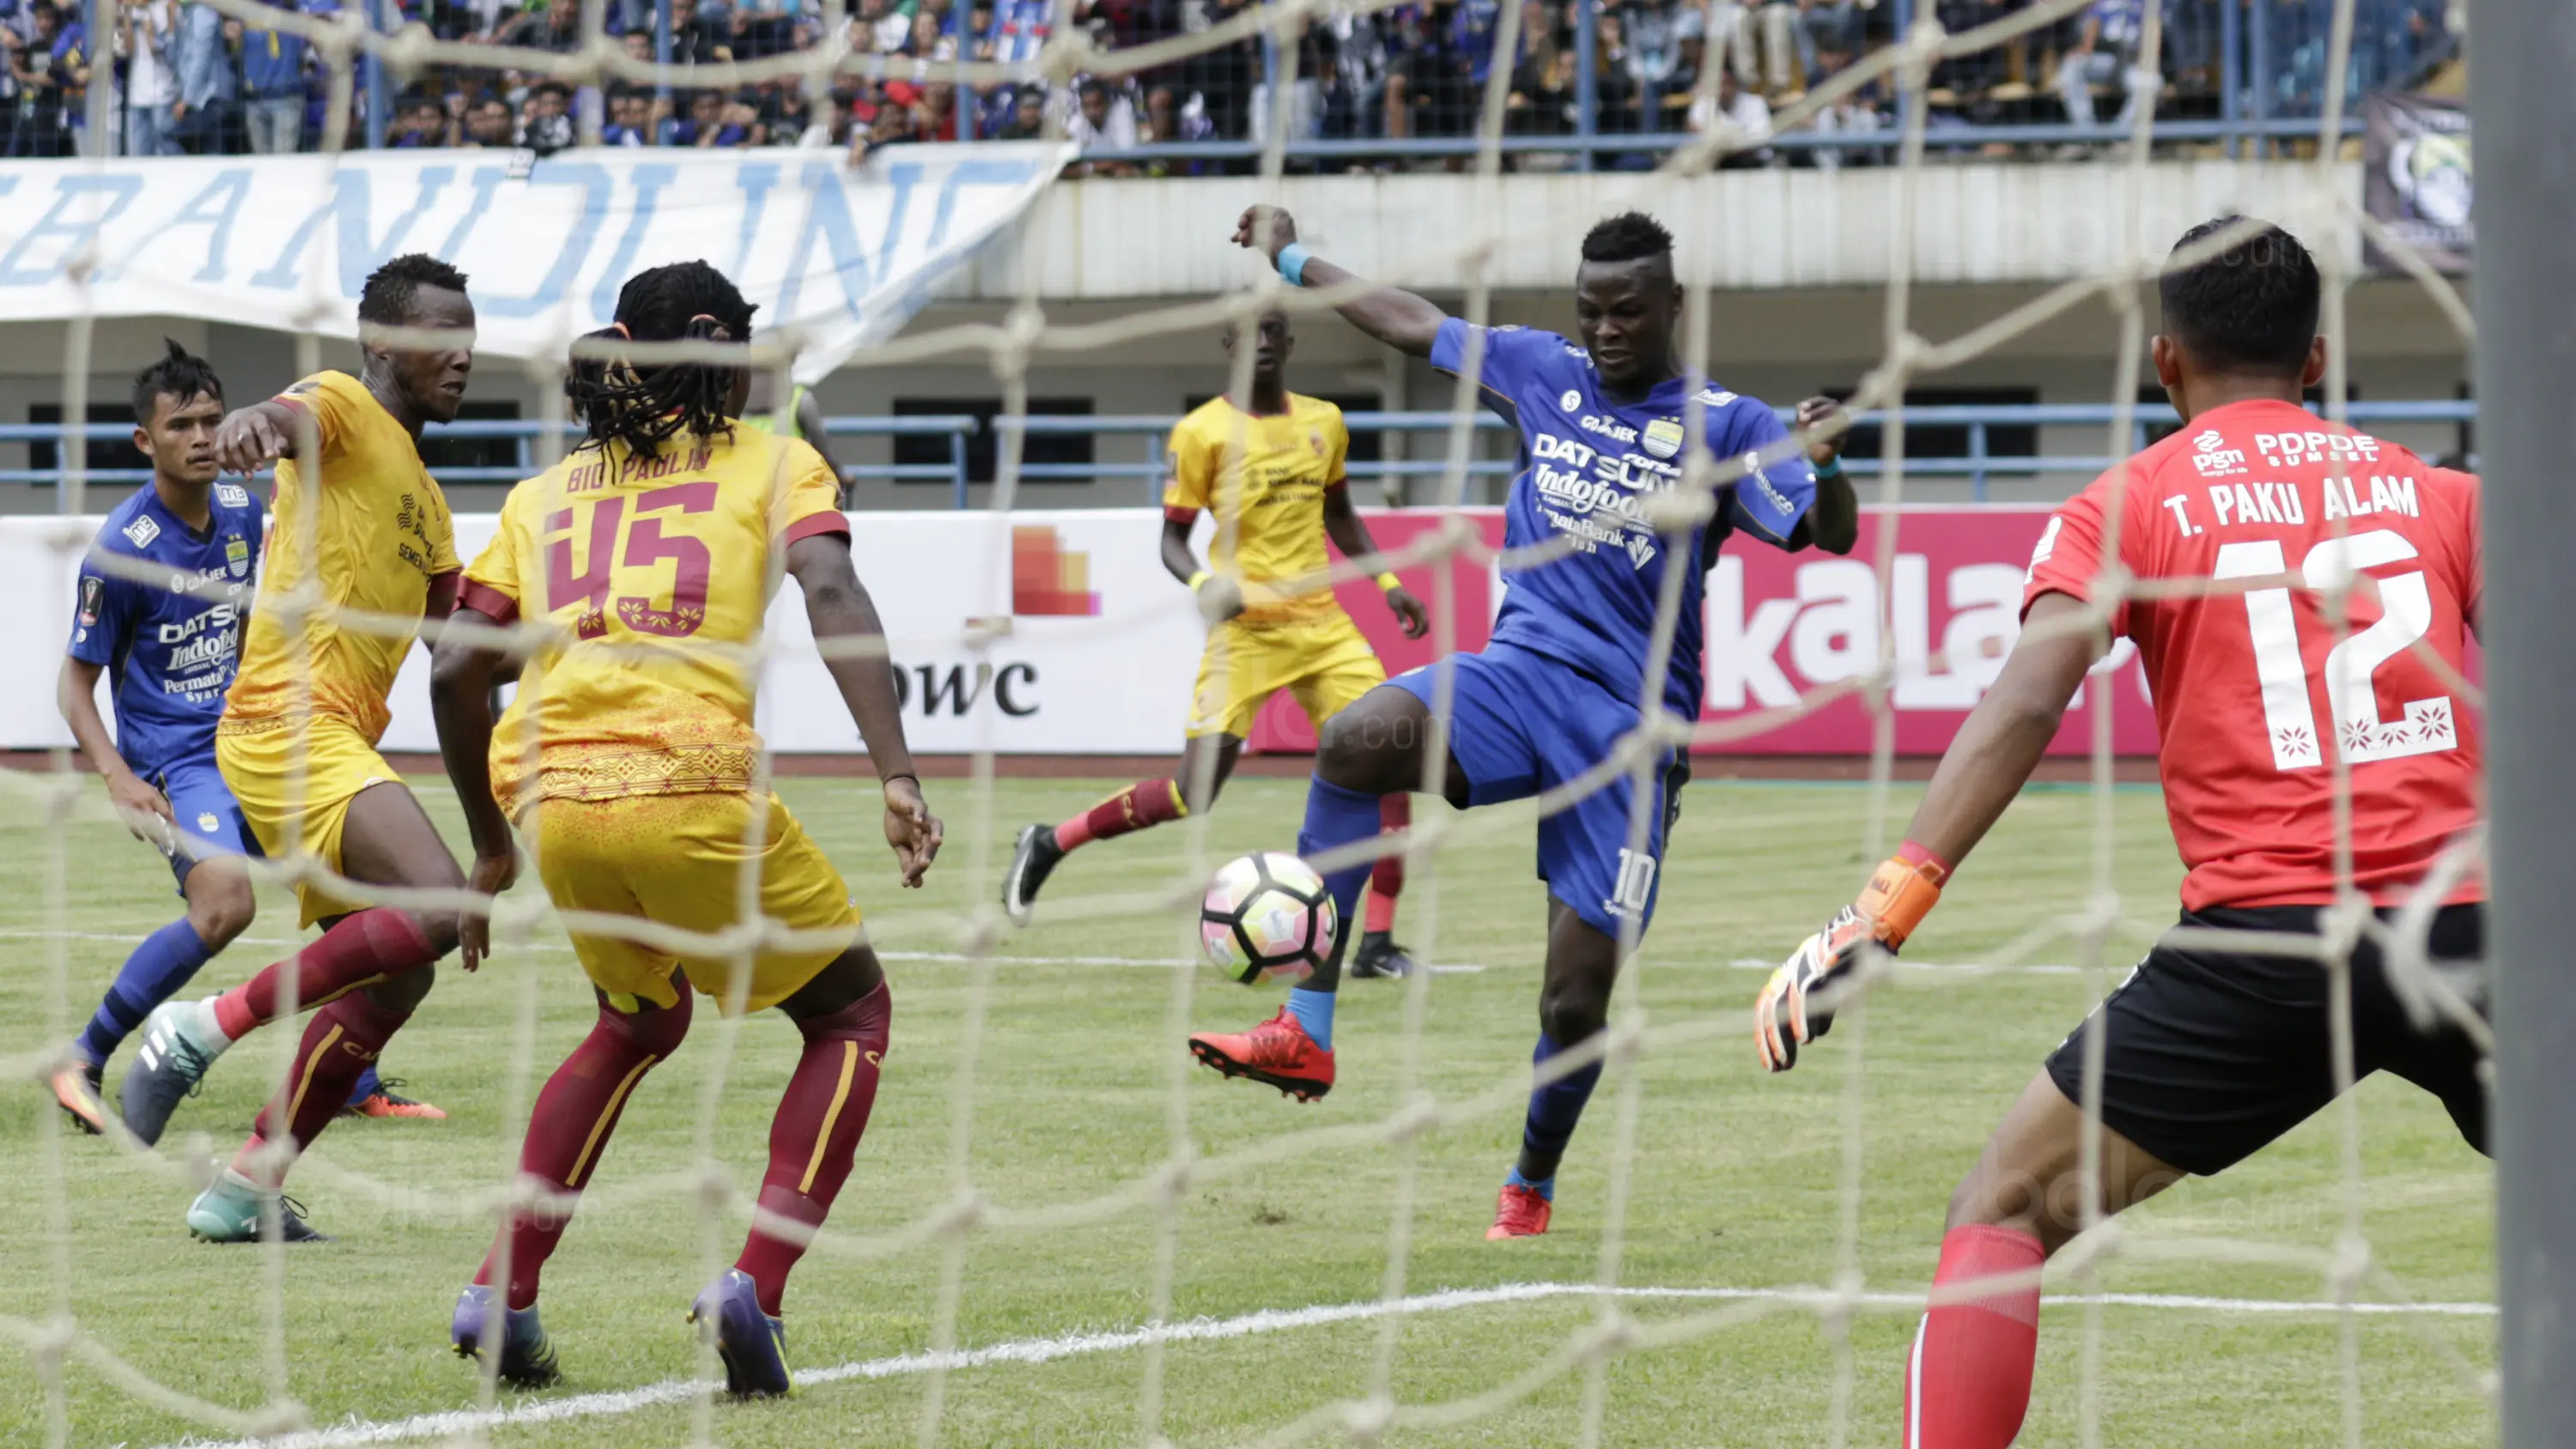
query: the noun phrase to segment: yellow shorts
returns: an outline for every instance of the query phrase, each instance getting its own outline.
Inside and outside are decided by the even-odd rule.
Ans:
[[[672,928],[711,934],[734,927],[745,863],[757,864],[760,915],[789,930],[831,933],[829,942],[792,949],[761,948],[752,961],[745,1010],[765,1010],[795,993],[858,939],[860,917],[838,872],[775,794],[767,797],[765,842],[747,851],[746,832],[755,802],[740,793],[638,795],[598,801],[542,800],[521,823],[532,827],[536,871],[557,908],[635,916]],[[729,1001],[739,957],[701,951],[669,952],[654,944],[573,930],[573,947],[588,976],[604,991],[669,1007],[678,1003],[671,973],[684,967],[689,982],[721,1005]]]
[[[1246,738],[1261,707],[1278,689],[1289,689],[1316,728],[1387,678],[1373,649],[1348,616],[1338,609],[1313,619],[1251,624],[1231,619],[1211,631],[1200,667],[1187,734],[1192,738],[1221,734]]]
[[[217,765],[265,855],[283,862],[300,850],[334,873],[343,874],[342,837],[349,804],[361,791],[378,784],[399,783],[399,777],[356,728],[334,716],[316,715],[303,722],[281,722],[273,728],[247,730],[219,729],[216,741]],[[347,901],[308,881],[297,881],[302,925],[364,908],[364,903]]]

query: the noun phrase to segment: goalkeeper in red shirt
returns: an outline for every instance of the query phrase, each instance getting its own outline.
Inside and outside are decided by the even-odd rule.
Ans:
[[[2187,234],[2183,250],[2234,241],[2163,276],[2155,368],[2186,426],[2100,479],[2056,512],[2036,547],[2025,589],[2025,633],[1940,764],[1897,855],[1877,868],[1863,894],[1773,976],[1755,1006],[1756,1043],[1767,1067],[1785,1071],[1831,1024],[1833,1006],[1871,956],[1899,949],[1936,902],[1944,883],[2011,802],[2059,728],[2072,694],[2115,637],[2135,642],[2152,690],[2169,822],[2186,867],[2180,922],[2045,1063],[1952,1196],[1934,1287],[1907,1369],[1906,1449],[2004,1449],[2020,1430],[2033,1383],[2042,1262],[2086,1227],[2190,1175],[2216,1174],[2272,1142],[2336,1096],[2331,960],[2346,960],[2353,1078],[2387,1070],[2436,1094],[2473,1147],[2487,1143],[2478,990],[2442,967],[2482,956],[2484,877],[2450,849],[2480,818],[2480,735],[2452,691],[2480,613],[2479,480],[2429,466],[2400,446],[2318,420],[2299,401],[2325,374],[2318,268],[2288,234],[2228,217]],[[2093,1033],[2101,1032],[2099,1181],[2083,1177],[2085,1062]],[[2397,980],[2381,946],[2388,929],[2422,930],[2433,971]],[[2349,857],[2337,835],[2336,759],[2350,770]]]

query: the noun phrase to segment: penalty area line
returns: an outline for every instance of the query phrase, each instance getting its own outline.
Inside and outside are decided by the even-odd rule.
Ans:
[[[1376,1318],[1391,1311],[1382,1300],[1256,1311],[1230,1318],[1197,1318],[1164,1326],[1014,1340],[944,1353],[909,1353],[796,1372],[798,1388],[1009,1364],[1033,1365],[1142,1347],[1158,1338],[1165,1343],[1213,1342]],[[526,1400],[490,1409],[466,1408],[380,1421],[359,1420],[257,1440],[184,1439],[160,1449],[330,1449],[467,1435],[567,1421],[612,1417],[691,1401],[711,1386],[692,1379],[674,1379],[630,1389]],[[2091,1304],[2143,1309],[2272,1314],[2337,1314],[2347,1307],[2326,1302],[2121,1293],[2049,1298],[2050,1308]],[[1511,1303],[1595,1296],[1605,1291],[1591,1284],[1543,1282],[1435,1292],[1399,1300],[1391,1310],[1409,1316]],[[1705,1288],[1636,1286],[1607,1290],[1624,1299],[1675,1301],[1776,1301],[1826,1306],[1837,1298],[1821,1289]],[[2438,1302],[2413,1304],[2355,1303],[2348,1310],[2362,1315],[2495,1316],[2494,1304]],[[1920,1293],[1863,1293],[1858,1301],[1871,1307],[1919,1308],[1926,1298]]]

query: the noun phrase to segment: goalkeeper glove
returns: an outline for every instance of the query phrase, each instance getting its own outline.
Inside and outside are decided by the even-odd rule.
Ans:
[[[1840,909],[1822,932],[1807,938],[1766,983],[1755,1003],[1755,1039],[1761,1062],[1768,1071],[1783,1072],[1796,1065],[1799,1047],[1828,1034],[1840,993],[1853,983],[1861,966],[1865,943],[1873,941],[1892,956],[1937,902],[1949,872],[1937,859],[1909,843],[1903,852],[1878,866],[1857,903]]]

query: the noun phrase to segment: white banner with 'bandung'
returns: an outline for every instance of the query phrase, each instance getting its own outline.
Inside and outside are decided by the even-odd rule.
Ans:
[[[560,356],[569,338],[608,324],[619,287],[640,269],[701,257],[725,270],[757,305],[762,328],[793,326],[803,339],[796,372],[808,382],[905,325],[937,281],[1019,216],[1056,175],[1072,149],[1054,142],[897,147],[852,170],[833,150],[703,152],[627,149],[568,151],[526,166],[505,152],[416,150],[321,155],[0,162],[0,315],[22,321],[97,316],[175,316],[354,338],[356,300],[367,273],[398,253],[431,251],[469,274],[481,351],[517,358]]]

